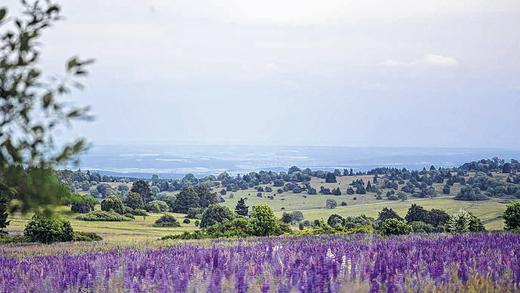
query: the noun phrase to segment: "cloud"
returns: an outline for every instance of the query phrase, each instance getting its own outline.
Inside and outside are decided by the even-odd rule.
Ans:
[[[458,60],[454,58],[440,55],[432,54],[426,54],[423,58],[423,63],[436,66],[455,66],[459,64]]]
[[[385,60],[382,64],[383,66],[392,67],[413,67],[419,66],[442,67],[451,67],[459,65],[459,61],[455,58],[447,56],[444,56],[436,54],[424,54],[421,58],[409,61],[405,61],[392,59]]]

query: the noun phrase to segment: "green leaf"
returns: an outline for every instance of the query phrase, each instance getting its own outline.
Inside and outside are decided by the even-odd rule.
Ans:
[[[79,65],[79,63],[77,57],[72,57],[67,63],[67,70],[70,71],[75,67]]]
[[[0,8],[0,21],[2,21],[5,17],[7,14],[7,9],[5,8]]]

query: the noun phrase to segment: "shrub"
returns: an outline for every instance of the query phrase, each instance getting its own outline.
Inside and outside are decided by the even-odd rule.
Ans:
[[[304,216],[302,212],[300,211],[293,211],[292,214],[292,221],[295,222],[299,222],[304,220]]]
[[[505,223],[505,230],[515,230],[515,231],[520,229],[520,201],[516,201],[507,205],[506,211],[505,211],[503,216]]]
[[[168,235],[161,238],[161,240],[171,240],[169,239],[175,240],[179,240],[202,239],[209,238],[209,237],[204,231],[200,231],[189,232],[186,232],[186,231],[181,234],[173,235]]]
[[[408,234],[412,231],[412,227],[404,222],[403,220],[398,219],[394,218],[390,218],[390,219],[385,220],[381,223],[380,228],[381,233],[384,235],[404,235]]]
[[[135,220],[135,216],[131,213],[126,213],[122,216],[124,216],[128,218],[133,220],[134,218]]]
[[[331,209],[333,209],[337,207],[337,202],[335,200],[331,199],[327,199],[326,202],[326,208]]]
[[[124,211],[125,213],[123,214],[127,215],[129,214],[133,216],[148,216],[148,213],[143,209],[135,209],[125,206]]]
[[[89,221],[128,221],[132,219],[117,213],[113,211],[101,211],[97,210],[99,211],[93,211],[91,212],[77,217],[78,220]]]
[[[333,215],[330,215],[327,221],[327,224],[330,226],[334,228],[342,228],[344,225],[345,219],[339,215],[335,214],[331,214]]]
[[[70,224],[70,222],[56,217],[46,217],[35,214],[25,228],[24,235],[28,241],[33,242],[49,243],[56,242],[73,241],[73,230]]]
[[[227,237],[245,237],[252,236],[254,233],[252,221],[246,218],[240,217],[234,219],[230,221],[226,221],[212,226],[206,229],[206,233],[212,238]]]
[[[122,200],[117,196],[110,196],[101,201],[101,210],[106,212],[113,211],[117,213],[122,214],[124,213],[124,208]]]
[[[185,224],[190,224],[191,223],[190,219],[186,218],[183,220],[184,225]]]
[[[180,225],[177,220],[173,215],[167,214],[165,214],[160,217],[160,218],[156,220],[154,226],[159,227],[180,227]]]
[[[420,221],[414,221],[409,223],[410,227],[411,226],[414,233],[431,233],[436,232],[435,228],[430,224]]]
[[[228,208],[224,206],[216,205],[210,205],[204,212],[200,224],[200,228],[206,228],[211,226],[215,224],[224,223],[222,222],[233,220],[235,217],[233,212]]]
[[[101,241],[103,238],[97,234],[92,232],[74,232],[73,239],[75,241],[83,241],[87,242],[96,241]]]
[[[169,207],[167,203],[163,201],[157,200],[152,200],[154,201],[150,201],[146,206],[146,209],[148,212],[157,213],[165,212],[169,210]]]

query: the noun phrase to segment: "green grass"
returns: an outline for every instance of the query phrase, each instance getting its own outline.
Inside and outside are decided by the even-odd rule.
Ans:
[[[353,180],[362,179],[366,182],[372,179],[372,176],[337,176],[338,183],[324,183],[324,179],[312,178],[310,184],[319,191],[320,186],[331,188],[340,187],[343,195],[339,196],[329,195],[309,195],[305,193],[295,194],[291,192],[275,193],[278,188],[268,185],[262,185],[272,187],[273,192],[262,192],[262,198],[256,197],[257,191],[252,188],[235,192],[229,192],[224,196],[225,202],[221,203],[233,210],[240,198],[246,198],[246,204],[251,207],[260,204],[268,204],[275,212],[279,218],[284,211],[291,211],[298,210],[302,211],[306,220],[327,219],[332,213],[347,216],[365,215],[376,218],[383,207],[391,208],[404,217],[411,204],[416,203],[427,209],[438,208],[452,214],[462,208],[471,212],[482,220],[488,230],[503,230],[503,221],[500,216],[505,210],[506,204],[502,201],[496,199],[476,202],[458,201],[452,199],[460,189],[460,184],[455,184],[451,189],[451,193],[447,196],[442,194],[442,184],[434,184],[439,197],[431,199],[424,199],[410,198],[404,202],[386,200],[384,195],[387,190],[383,190],[383,200],[377,200],[374,193],[368,193],[364,195],[346,195],[346,189]],[[59,207],[55,212],[70,220],[75,231],[94,232],[102,236],[106,243],[128,245],[132,243],[139,243],[155,241],[162,236],[197,230],[193,220],[188,224],[182,223],[185,214],[173,214],[181,223],[181,227],[173,228],[153,227],[154,223],[162,214],[151,214],[145,217],[138,216],[135,220],[124,222],[88,222],[75,219],[79,214],[70,213],[70,207]],[[15,214],[10,217],[11,223],[8,227],[8,231],[13,234],[22,234],[25,226],[31,216]],[[327,199],[335,199],[339,206],[334,209],[325,209],[325,203]],[[342,201],[347,202],[347,206],[340,205]],[[268,195],[273,195],[274,199],[268,199]],[[175,194],[179,192],[171,192]]]
[[[452,198],[434,198],[432,199],[410,199],[404,202],[398,201],[381,201],[367,204],[355,205],[344,207],[338,207],[335,209],[313,209],[303,210],[304,217],[308,220],[323,219],[327,219],[329,215],[334,213],[343,216],[350,216],[365,215],[376,218],[380,210],[385,207],[391,208],[404,218],[409,207],[414,203],[422,206],[427,209],[435,208],[444,210],[451,215],[462,208],[472,213],[483,221],[488,230],[503,230],[503,220],[500,215],[506,210],[506,204],[496,200],[481,201],[475,202],[453,200]],[[277,212],[279,217],[283,212]]]
[[[182,223],[185,214],[173,214],[181,224],[181,227],[172,228],[154,227],[153,224],[162,214],[151,214],[145,217],[140,216],[136,216],[135,220],[122,222],[107,222],[83,221],[75,219],[79,214],[71,213],[69,208],[64,206],[57,208],[56,213],[71,221],[72,226],[75,231],[90,232],[94,232],[102,236],[107,242],[116,243],[138,242],[150,240],[156,240],[165,235],[178,234],[187,231],[193,231],[198,229],[194,224],[194,220],[189,224]],[[11,222],[7,229],[10,234],[22,234],[25,226],[32,216],[28,214],[26,215],[15,214],[10,217]]]

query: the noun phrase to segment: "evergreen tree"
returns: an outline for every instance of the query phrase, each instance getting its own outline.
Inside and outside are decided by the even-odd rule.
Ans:
[[[240,216],[247,216],[249,212],[248,210],[248,206],[245,204],[245,200],[242,198],[241,197],[237,204],[235,208],[235,213]]]

